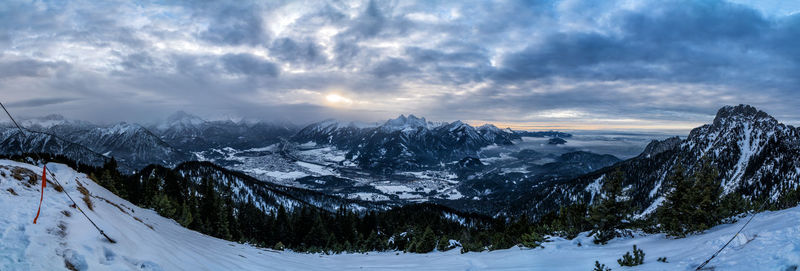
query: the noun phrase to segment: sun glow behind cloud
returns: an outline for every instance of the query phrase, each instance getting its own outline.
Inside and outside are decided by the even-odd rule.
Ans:
[[[326,101],[330,104],[345,105],[349,105],[353,104],[353,100],[350,99],[342,96],[338,94],[328,94],[325,98]]]

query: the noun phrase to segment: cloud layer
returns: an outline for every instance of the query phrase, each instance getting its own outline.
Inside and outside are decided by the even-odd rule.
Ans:
[[[172,1],[135,2],[125,1],[9,1],[0,3],[0,89],[2,100],[20,115],[43,115],[53,113],[97,121],[147,121],[180,109],[208,117],[229,116],[302,122],[330,118],[375,121],[403,113],[423,114],[430,119],[492,122],[531,128],[687,128],[707,121],[719,106],[749,102],[790,123],[800,124],[800,12],[800,7],[767,2],[687,1],[318,1],[289,2],[237,1],[224,2]],[[344,100],[325,99],[330,95],[342,96]]]

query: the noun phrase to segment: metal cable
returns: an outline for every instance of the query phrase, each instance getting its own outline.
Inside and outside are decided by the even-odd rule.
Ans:
[[[103,236],[111,243],[116,243],[116,241],[111,238],[90,218],[88,216],[79,206],[69,194],[66,190],[62,190],[73,204],[83,215],[99,232]],[[23,141],[27,138],[24,132],[26,129],[20,126],[12,116],[5,106],[0,101],[0,105],[12,122],[19,130],[22,137],[18,145],[20,149],[22,155],[24,158],[25,152],[22,147]],[[51,178],[58,186],[63,187],[58,180],[55,175],[52,171],[48,171]],[[44,161],[41,157],[36,151],[31,153],[36,156],[38,161]]]

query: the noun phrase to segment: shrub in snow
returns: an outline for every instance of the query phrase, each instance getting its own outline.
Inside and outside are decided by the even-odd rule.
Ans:
[[[437,245],[437,250],[440,251],[447,251],[452,249],[456,247],[456,245],[450,240],[444,236],[439,240],[439,241]]]
[[[593,271],[611,271],[611,269],[607,267],[603,264],[600,264],[599,261],[596,261],[595,264],[595,269],[594,267]]]
[[[626,252],[626,253],[622,258],[617,260],[621,267],[622,266],[635,266],[643,264],[644,260],[645,254],[641,249],[638,249],[636,245],[633,245],[633,255],[631,255],[631,252]]]
[[[285,245],[281,242],[279,242],[274,245],[273,249],[283,251],[285,249]]]
[[[522,235],[520,240],[522,245],[523,246],[529,248],[535,248],[541,246],[541,243],[545,240],[540,235],[534,232],[530,232],[532,233],[527,233]]]

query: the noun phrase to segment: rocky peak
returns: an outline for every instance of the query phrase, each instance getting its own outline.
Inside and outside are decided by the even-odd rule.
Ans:
[[[682,140],[678,136],[674,136],[660,141],[658,140],[653,140],[646,146],[644,150],[640,156],[649,157],[677,148],[681,144]]]
[[[169,125],[174,125],[178,124],[187,125],[198,125],[206,121],[199,117],[188,113],[184,111],[178,111],[167,117],[166,122]]]
[[[776,120],[766,113],[752,106],[748,105],[741,104],[737,106],[725,106],[719,109],[712,125],[718,127],[730,122],[731,121],[752,121],[765,120],[769,121],[778,122]]]
[[[384,125],[383,124],[384,129],[393,130],[397,130],[414,129],[422,127],[423,128],[427,128],[428,124],[425,118],[418,118],[412,114],[407,117],[401,114],[398,118],[387,120]]]

